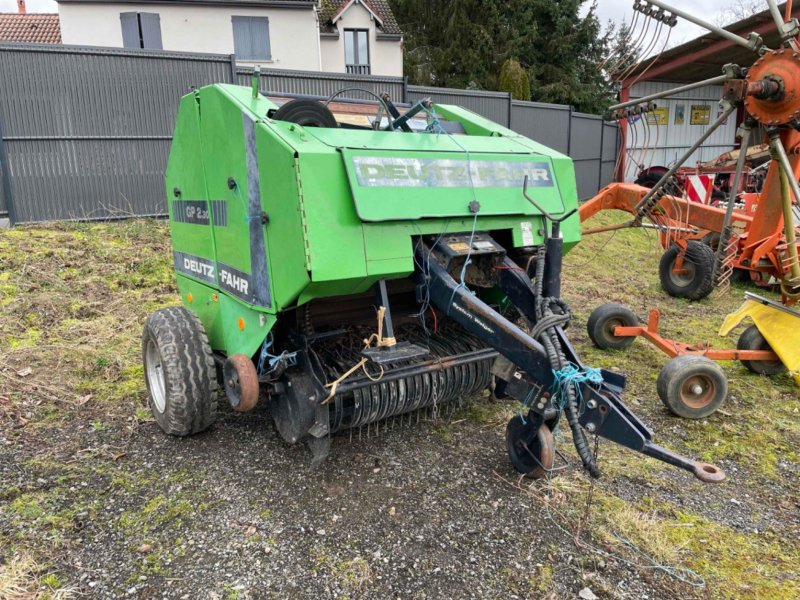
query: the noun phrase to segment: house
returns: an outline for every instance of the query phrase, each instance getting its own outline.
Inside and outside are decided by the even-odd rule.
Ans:
[[[58,0],[62,40],[66,44],[225,54],[236,54],[238,64],[251,65],[258,64],[266,68],[402,76],[402,33],[386,0]]]
[[[26,14],[25,0],[17,0],[18,13],[0,13],[0,42],[21,42],[28,43],[61,44],[61,39],[58,14]]]

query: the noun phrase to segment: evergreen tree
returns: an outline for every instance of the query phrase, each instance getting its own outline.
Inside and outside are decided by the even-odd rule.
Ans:
[[[504,62],[500,72],[499,85],[499,91],[510,92],[514,99],[526,101],[531,99],[531,90],[530,79],[527,72],[517,60],[510,58]]]
[[[607,55],[611,44],[610,34],[603,34],[593,3],[585,17],[578,16],[583,0],[389,0],[405,35],[405,68],[411,82],[417,84],[479,89],[500,89],[501,68],[508,59],[516,59],[526,71],[530,81],[530,97],[535,100],[573,105],[579,111],[601,113],[612,101],[612,87],[599,68]]]

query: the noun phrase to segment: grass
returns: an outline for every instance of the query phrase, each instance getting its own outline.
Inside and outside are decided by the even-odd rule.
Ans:
[[[132,479],[114,459],[117,450],[90,441],[149,421],[139,344],[142,322],[149,311],[177,303],[166,224],[148,220],[111,224],[59,224],[0,231],[0,423],[0,442],[14,451],[34,452],[22,459],[25,467],[48,484],[0,482],[0,547],[6,563],[0,562],[0,598],[69,598],[70,574],[53,571],[52,562],[85,516],[103,511],[104,489],[120,491],[137,502],[115,518],[117,530],[130,537],[133,550],[146,541],[154,550],[141,558],[141,575],[159,575],[164,560],[180,556],[181,546],[164,533],[170,523],[191,521],[209,500],[176,488],[178,481]],[[771,379],[755,376],[736,363],[723,363],[731,391],[723,411],[699,422],[673,418],[656,399],[655,380],[667,357],[639,339],[626,352],[604,352],[591,347],[583,326],[592,309],[605,302],[623,302],[643,318],[652,306],[662,310],[662,332],[683,341],[710,341],[721,347],[735,347],[735,340],[715,337],[723,317],[742,304],[745,287],[735,285],[730,294],[692,304],[666,296],[658,284],[657,269],[660,248],[652,233],[640,230],[590,236],[565,259],[564,294],[576,316],[568,332],[588,365],[624,371],[629,378],[624,400],[656,433],[656,441],[684,454],[719,464],[731,475],[728,482],[716,487],[703,486],[671,468],[606,442],[600,445],[600,465],[606,476],[593,488],[589,523],[583,523],[584,538],[607,553],[646,563],[639,551],[660,564],[690,568],[706,581],[706,591],[699,591],[642,568],[641,573],[665,589],[665,596],[739,598],[798,598],[800,594],[796,499],[800,494],[800,421],[797,389],[786,375]],[[568,472],[544,485],[538,483],[528,491],[548,506],[561,525],[574,528],[582,519],[591,484],[582,473]],[[473,402],[434,429],[447,445],[457,444],[461,428],[501,431],[513,410],[508,405]],[[318,566],[347,593],[357,596],[372,583],[377,573],[366,559],[356,556],[345,560],[321,559]],[[508,588],[522,595],[548,597],[555,576],[552,566],[544,563],[533,573],[507,569]],[[82,453],[80,463],[64,465],[59,456],[74,430],[91,442],[69,451]],[[606,224],[616,219],[605,214],[595,221]],[[567,432],[559,447],[571,451]],[[262,521],[271,519],[270,511],[261,511]]]

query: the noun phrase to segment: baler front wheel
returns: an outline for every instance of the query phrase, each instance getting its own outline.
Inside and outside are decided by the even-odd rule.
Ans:
[[[771,347],[755,325],[751,325],[745,329],[739,338],[737,345],[737,350],[761,350],[772,351]],[[780,360],[768,361],[742,360],[742,365],[752,372],[758,374],[770,376],[779,374],[787,369]]]
[[[677,260],[682,250],[677,244],[673,244],[662,256],[659,266],[659,274],[662,287],[670,296],[695,300],[699,300],[708,296],[714,290],[714,270],[715,254],[711,247],[701,242],[692,240],[688,242],[683,260],[683,268],[677,272],[675,268]]]
[[[555,442],[551,431],[544,423],[540,426],[531,443],[524,442],[528,435],[527,429],[533,425],[530,421],[524,422],[520,416],[514,416],[507,425],[507,444],[510,459],[515,470],[528,478],[535,479],[545,478],[553,466],[555,454]]]
[[[673,414],[690,419],[700,419],[709,416],[719,408],[727,396],[727,378],[719,365],[706,357],[697,355],[682,355],[671,359],[662,369],[657,380],[657,392],[662,402]]]
[[[156,421],[164,432],[171,435],[184,436],[198,433],[208,428],[216,419],[218,386],[214,360],[204,328],[196,316],[185,308],[175,307],[158,310],[147,317],[142,337],[142,345],[145,377],[149,395],[149,406]]]

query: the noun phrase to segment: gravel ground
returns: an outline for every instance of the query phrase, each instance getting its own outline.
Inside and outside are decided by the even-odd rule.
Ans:
[[[567,433],[561,433],[566,468],[549,482],[518,482],[505,452],[504,428],[514,408],[479,397],[436,418],[426,413],[375,429],[335,437],[331,457],[314,472],[306,449],[284,445],[273,429],[266,405],[245,416],[224,408],[214,428],[188,440],[164,436],[148,415],[138,346],[142,320],[148,311],[176,302],[164,224],[135,222],[113,225],[67,225],[16,229],[0,235],[0,356],[0,599],[36,598],[502,598],[799,598],[800,590],[800,415],[797,390],[786,375],[770,381],[748,373],[739,365],[724,366],[732,387],[723,411],[699,422],[673,418],[655,398],[655,378],[666,357],[639,341],[626,353],[604,353],[592,348],[582,328],[592,308],[605,301],[624,301],[642,316],[652,304],[662,309],[666,333],[681,339],[712,338],[721,318],[741,303],[740,288],[724,299],[691,304],[664,296],[654,273],[659,253],[641,232],[623,233],[606,249],[606,239],[589,239],[568,256],[564,294],[577,313],[569,334],[589,364],[629,373],[628,405],[656,432],[655,440],[681,453],[719,464],[729,476],[723,485],[702,485],[686,473],[601,441],[598,460],[605,476],[592,487],[580,468]]]

